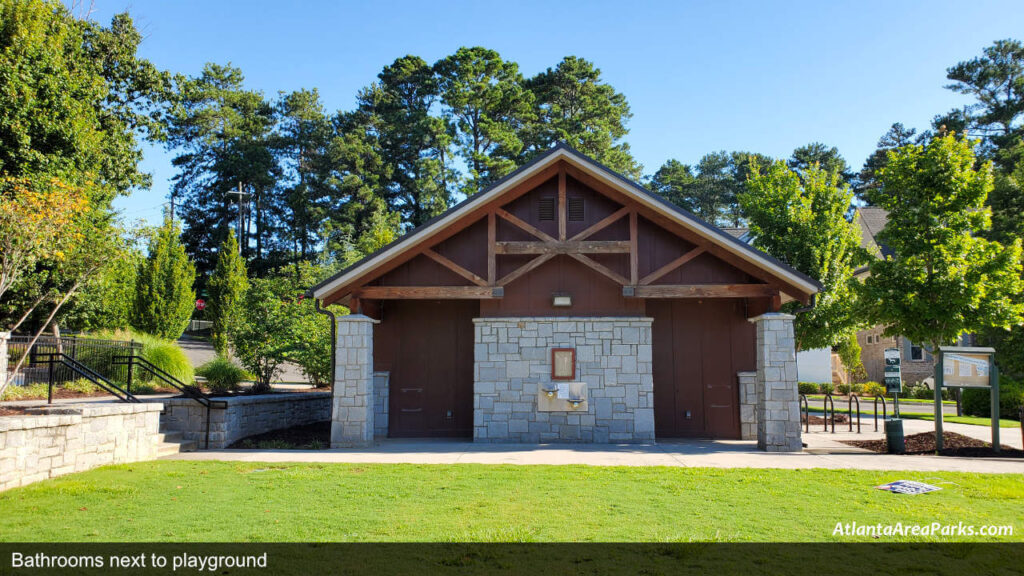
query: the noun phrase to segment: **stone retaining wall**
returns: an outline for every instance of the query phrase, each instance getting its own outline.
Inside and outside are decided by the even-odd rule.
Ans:
[[[741,440],[756,440],[758,432],[757,425],[757,371],[745,371],[736,373],[739,387],[739,399],[741,434]]]
[[[157,455],[159,440],[159,414],[162,407],[159,403],[100,403],[94,404],[62,405],[50,408],[44,407],[31,410],[29,415],[0,417],[0,491],[46,479],[110,464],[127,463],[154,459]]]
[[[306,393],[285,393],[217,398],[213,399],[215,404],[224,403],[226,408],[212,408],[209,415],[210,421],[209,449],[222,449],[243,438],[275,430],[330,420],[331,416],[331,395],[327,392],[310,392]],[[172,398],[165,401],[166,413],[161,419],[165,431],[181,432],[184,440],[194,441],[199,449],[206,449],[206,408],[190,398]]]
[[[650,442],[654,440],[654,431],[651,318],[635,317],[560,317],[550,318],[523,317],[519,318],[475,318],[474,383],[474,442],[541,442]],[[576,380],[587,383],[586,409],[557,412],[538,411],[538,393],[541,384],[551,384],[551,348],[576,349]]]

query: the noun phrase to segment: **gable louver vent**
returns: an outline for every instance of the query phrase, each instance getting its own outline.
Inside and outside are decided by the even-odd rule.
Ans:
[[[584,199],[581,197],[569,197],[567,206],[568,216],[568,220],[578,222],[585,220],[585,216]]]
[[[553,221],[555,218],[555,197],[543,197],[539,199],[538,212],[538,219],[541,221]]]

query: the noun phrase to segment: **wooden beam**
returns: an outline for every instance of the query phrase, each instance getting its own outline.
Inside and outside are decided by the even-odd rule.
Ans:
[[[575,235],[570,240],[575,241],[582,240],[605,228],[623,217],[630,212],[630,208],[624,206],[615,212]]]
[[[365,286],[357,290],[358,297],[364,299],[386,300],[391,299],[494,299],[503,297],[503,289],[499,287],[459,286]]]
[[[556,255],[552,253],[538,256],[529,262],[510,273],[497,282],[499,286],[505,286],[525,274],[533,270],[554,257]]]
[[[566,177],[565,170],[560,170],[558,177],[558,224],[559,228],[558,235],[559,240],[566,241],[567,219]]]
[[[628,285],[629,281],[621,275],[600,263],[582,254],[575,253],[571,253],[567,255],[611,279],[621,285]]]
[[[576,241],[554,242],[535,242],[504,241],[496,243],[494,251],[498,254],[547,254],[552,253],[556,254],[583,253],[628,253],[630,249],[630,243],[625,241]]]
[[[499,208],[495,210],[496,214],[516,226],[544,241],[553,242],[557,242],[556,239],[539,229],[503,209]]]
[[[466,214],[461,222],[455,225],[437,229],[428,235],[421,234],[416,246],[433,246],[457,234],[486,216],[498,206],[507,204],[535,189],[538,186],[557,176],[565,161],[559,161],[524,180],[511,190],[489,202]],[[404,264],[421,253],[423,249],[417,248],[400,257],[393,258],[344,284],[336,287],[324,299],[324,305],[343,302],[352,291]]]
[[[706,248],[701,246],[692,249],[665,265],[640,280],[639,285],[647,285],[660,278],[672,271],[682,266],[706,251]]]
[[[629,221],[630,243],[630,284],[637,285],[639,275],[638,254],[638,218],[636,210],[630,212]]]
[[[496,218],[493,211],[488,213],[487,218],[488,227],[487,254],[488,275],[487,279],[489,285],[495,285],[496,281],[496,259],[495,255],[496,233]]]
[[[765,284],[691,284],[687,285],[624,286],[623,296],[638,298],[746,298],[769,297],[778,294],[778,288]]]
[[[424,255],[446,268],[479,286],[487,286],[488,282],[483,278],[479,276],[442,255],[431,249],[424,250]]]

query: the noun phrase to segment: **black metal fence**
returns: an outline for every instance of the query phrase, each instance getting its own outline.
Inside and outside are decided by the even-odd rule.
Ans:
[[[114,383],[125,384],[128,380],[128,365],[115,362],[115,358],[131,354],[139,355],[143,344],[127,341],[104,340],[76,337],[41,337],[29,348],[32,338],[28,336],[14,336],[10,337],[8,344],[8,370],[13,371],[17,363],[28,349],[28,356],[19,371],[10,375],[12,385],[24,385],[49,382],[50,355],[61,353],[82,364]],[[53,382],[58,385],[79,379],[79,375],[65,365],[55,364],[53,368]]]

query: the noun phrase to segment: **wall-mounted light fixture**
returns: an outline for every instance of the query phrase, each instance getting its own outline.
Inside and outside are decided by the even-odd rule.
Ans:
[[[553,294],[553,307],[570,307],[572,303],[571,295],[567,294]]]

